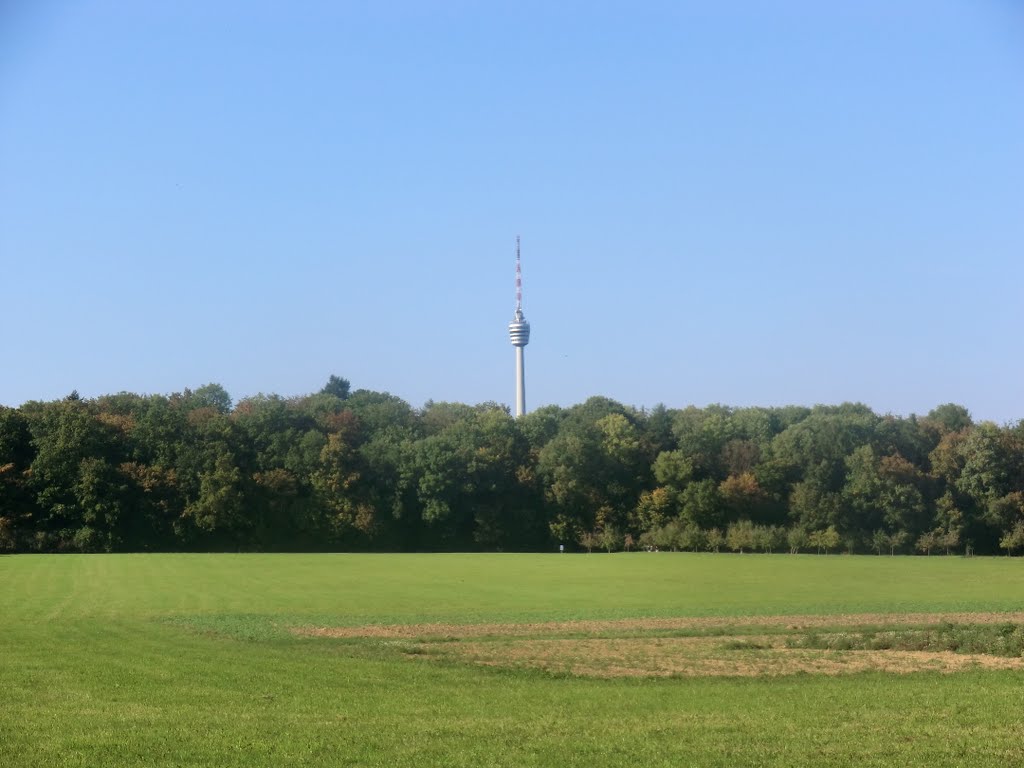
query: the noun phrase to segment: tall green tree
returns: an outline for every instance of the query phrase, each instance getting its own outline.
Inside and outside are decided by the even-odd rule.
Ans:
[[[328,381],[322,389],[321,394],[331,395],[341,400],[347,399],[350,392],[350,382],[346,379],[337,376],[332,374]]]
[[[79,398],[46,403],[30,403],[25,410],[35,454],[30,469],[29,489],[33,492],[40,517],[36,532],[38,541],[46,548],[67,549],[94,549],[91,532],[94,528],[92,512],[83,506],[82,488],[91,481],[82,475],[92,473],[96,461],[118,463],[123,453],[117,431],[97,419],[90,403]]]
[[[33,533],[32,518],[34,507],[28,485],[28,474],[34,455],[28,421],[18,410],[0,406],[0,551],[14,550],[26,546]]]

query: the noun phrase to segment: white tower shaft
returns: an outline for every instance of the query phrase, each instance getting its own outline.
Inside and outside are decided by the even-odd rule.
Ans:
[[[520,417],[524,414],[526,409],[525,402],[525,382],[524,359],[524,346],[516,346],[516,418]]]

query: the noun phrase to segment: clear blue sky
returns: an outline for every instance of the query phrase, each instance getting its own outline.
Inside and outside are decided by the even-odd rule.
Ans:
[[[524,309],[534,331],[526,354],[528,407],[572,404],[598,393],[638,406],[815,404],[859,400],[882,412],[921,413],[950,400],[999,423],[1024,418],[1024,4],[1010,0],[647,2],[64,2],[0,3],[0,277],[3,326],[0,403],[116,392],[169,392],[219,381],[234,396],[314,392],[333,373],[420,405],[426,400],[513,402],[514,355],[505,331],[514,306],[514,238],[523,235]]]

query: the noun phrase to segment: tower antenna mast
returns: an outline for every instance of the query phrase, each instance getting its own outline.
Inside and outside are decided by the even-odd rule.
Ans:
[[[522,285],[521,268],[520,245],[520,236],[517,235],[516,240],[516,309],[520,314],[522,311]]]

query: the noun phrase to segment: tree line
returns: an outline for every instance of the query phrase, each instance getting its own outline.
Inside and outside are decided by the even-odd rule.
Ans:
[[[259,395],[236,402],[217,384],[166,396],[123,393],[86,400],[78,396],[0,409],[0,551],[36,552],[83,551],[519,550],[648,548],[705,551],[932,553],[1011,553],[1024,548],[1024,424],[975,423],[962,405],[942,404],[923,417],[879,415],[863,404],[733,408],[725,406],[636,409],[599,396],[568,408],[545,406],[514,420],[503,405],[429,402],[419,410],[389,393],[350,389],[348,381],[333,375],[321,392],[297,397]]]

